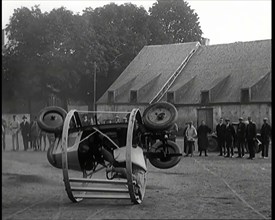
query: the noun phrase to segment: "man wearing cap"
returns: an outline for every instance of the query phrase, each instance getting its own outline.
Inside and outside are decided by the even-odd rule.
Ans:
[[[261,133],[262,149],[262,158],[268,158],[269,142],[270,142],[271,132],[271,126],[267,123],[268,119],[265,117],[263,120],[263,124],[261,128]]]
[[[227,151],[227,155],[224,157],[233,157],[234,154],[233,149],[233,142],[235,138],[235,131],[232,125],[231,123],[230,125],[230,121],[227,117],[227,119],[225,119],[226,123],[225,136],[225,143]]]
[[[23,140],[24,150],[26,151],[28,148],[28,144],[30,132],[30,125],[28,121],[27,122],[27,118],[25,115],[22,117],[23,121],[20,125],[21,133]]]
[[[244,157],[245,138],[246,126],[244,122],[243,124],[243,119],[241,116],[239,119],[239,122],[237,126],[237,132],[236,130],[237,136],[236,134],[237,138],[238,155],[238,158],[240,158]]]
[[[248,146],[249,153],[249,157],[246,159],[254,159],[255,157],[255,148],[256,132],[256,124],[252,121],[251,117],[248,117],[248,122],[249,122],[247,126],[246,127],[246,138]]]

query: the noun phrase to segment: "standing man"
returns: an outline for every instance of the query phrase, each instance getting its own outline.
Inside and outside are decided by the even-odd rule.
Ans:
[[[203,150],[205,152],[205,156],[209,156],[207,154],[208,145],[209,147],[208,135],[211,131],[211,130],[206,124],[204,120],[202,120],[201,123],[200,127],[199,125],[197,132],[198,134],[198,148],[200,153],[199,156],[201,156]]]
[[[229,119],[225,119],[226,123],[225,136],[225,143],[227,151],[227,155],[224,157],[230,157],[232,158],[234,154],[233,147],[233,142],[235,138],[235,131],[232,125],[231,123],[230,125],[230,121]]]
[[[244,157],[245,139],[246,126],[244,122],[243,124],[243,119],[241,116],[239,119],[239,122],[237,126],[237,132],[235,133],[237,133],[236,137],[237,135],[237,140],[238,154],[238,158],[240,158]]]
[[[268,119],[266,118],[263,119],[263,124],[261,129],[261,133],[262,149],[262,158],[268,158],[269,142],[270,142],[271,132],[271,126],[267,123]]]
[[[84,115],[84,119],[82,123],[82,126],[86,126],[90,125],[90,121],[88,120],[88,116],[86,115]]]
[[[256,132],[256,124],[252,121],[251,117],[248,117],[248,122],[249,122],[246,128],[246,138],[248,146],[249,154],[250,156],[246,159],[254,159],[255,157],[255,148]]]
[[[30,125],[28,121],[27,122],[27,117],[24,115],[22,119],[23,119],[23,122],[21,122],[20,127],[23,140],[24,150],[25,151],[27,151],[28,148],[28,144],[30,132]]]
[[[6,142],[5,144],[6,135],[6,131],[7,125],[6,120],[2,118],[2,147],[5,152]]]
[[[31,127],[30,131],[31,139],[31,146],[35,152],[36,151],[39,150],[40,146],[39,148],[39,137],[40,129],[37,122],[37,116],[35,116],[34,121],[33,120],[31,124],[30,128]]]
[[[20,128],[20,124],[16,117],[16,115],[13,115],[13,120],[10,124],[10,128],[12,133],[12,141],[13,151],[18,151],[19,149],[19,142],[18,135]]]
[[[172,142],[176,142],[176,136],[178,135],[176,135],[178,131],[178,127],[177,123],[174,123],[174,124],[170,129],[169,131],[171,132],[169,136],[169,140],[174,141]]]
[[[120,118],[117,114],[115,117],[115,123],[120,123]]]
[[[219,123],[216,127],[216,132],[218,141],[218,145],[220,152],[219,156],[221,156],[226,155],[225,140],[225,133],[226,125],[224,123],[223,118],[220,118],[220,122]]]

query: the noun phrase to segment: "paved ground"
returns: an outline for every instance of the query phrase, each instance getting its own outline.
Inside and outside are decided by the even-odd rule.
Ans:
[[[53,167],[48,163],[45,152],[22,151],[18,152],[10,152],[10,145],[7,151],[2,152],[2,219],[36,219],[40,220],[45,219],[87,219],[183,219],[271,219],[271,158],[262,160],[258,154],[255,160],[250,160],[234,158],[225,158],[217,156],[217,153],[210,153],[208,157],[198,157],[197,151],[194,157],[184,157],[176,167],[164,171],[153,167],[149,163],[147,185],[144,201],[139,205],[133,205],[127,200],[85,200],[80,203],[73,203],[69,200],[65,191],[62,179],[62,171]]]

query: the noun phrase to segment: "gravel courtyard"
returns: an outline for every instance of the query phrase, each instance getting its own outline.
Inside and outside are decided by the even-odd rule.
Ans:
[[[131,219],[271,219],[271,158],[262,159],[258,153],[255,160],[219,157],[217,153],[209,153],[208,157],[199,157],[197,151],[194,157],[183,157],[177,166],[166,170],[158,169],[149,164],[146,192],[142,204],[138,205],[131,204],[130,200],[85,200],[79,203],[72,203],[67,196],[62,179],[62,170],[53,167],[47,162],[46,152],[22,151],[12,152],[7,139],[7,150],[2,152],[2,219],[24,219],[28,220],[57,219]],[[181,139],[178,144],[182,144]]]

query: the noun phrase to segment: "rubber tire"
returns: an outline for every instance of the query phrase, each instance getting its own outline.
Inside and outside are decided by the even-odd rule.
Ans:
[[[56,106],[48,106],[50,107],[46,107],[40,111],[38,119],[38,124],[41,130],[42,130],[49,133],[58,133],[62,132],[63,126],[67,113],[63,108]],[[51,124],[51,125],[45,122],[45,116],[52,113],[58,114],[56,115],[59,116],[58,121],[56,121],[56,124]]]
[[[167,102],[158,102],[160,103],[155,103],[146,108],[143,114],[143,120],[145,127],[149,130],[156,131],[161,130],[165,130],[173,126],[176,121],[178,117],[178,112],[175,106]],[[150,120],[149,117],[149,113],[155,109],[157,108],[163,108],[168,110],[171,114],[171,118],[165,123],[156,123]]]
[[[219,150],[218,147],[218,143],[216,139],[210,136],[209,138],[208,136],[208,143],[209,143],[208,147],[208,151],[211,152],[215,152]]]
[[[181,156],[174,156],[169,159],[171,160],[166,161],[162,161],[158,158],[148,158],[151,164],[155,167],[161,169],[168,169],[172,167],[173,167],[178,164],[181,158]],[[180,149],[178,145],[175,142],[167,140],[167,145],[169,146],[169,152],[172,153],[180,153]],[[163,144],[160,140],[150,147],[150,152],[155,152],[159,149],[162,148],[162,144]],[[170,151],[172,149],[173,152]]]

